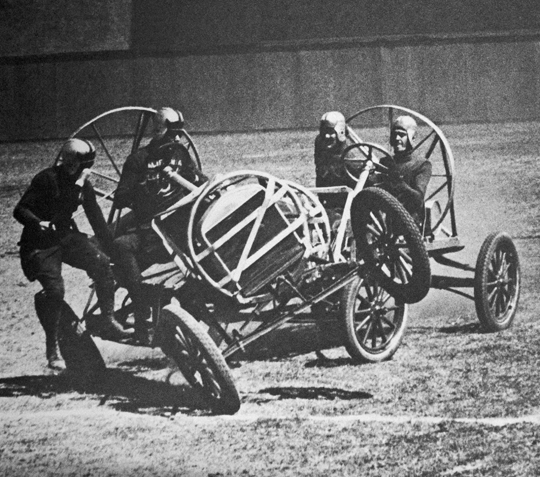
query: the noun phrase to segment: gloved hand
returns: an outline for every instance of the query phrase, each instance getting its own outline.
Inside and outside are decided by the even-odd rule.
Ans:
[[[133,188],[136,194],[142,195],[143,196],[147,196],[148,194],[148,180],[147,182],[146,176],[144,179],[140,179],[136,182],[134,183]]]
[[[393,184],[396,185],[402,182],[403,178],[402,176],[397,169],[398,168],[393,168],[388,171],[387,176],[387,180]]]

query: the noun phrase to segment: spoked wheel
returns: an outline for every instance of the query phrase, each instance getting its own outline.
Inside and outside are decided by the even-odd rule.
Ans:
[[[407,115],[413,117],[418,126],[414,142],[414,152],[415,156],[429,160],[432,165],[432,174],[424,200],[430,208],[432,203],[440,205],[441,213],[426,222],[425,236],[441,235],[452,236],[457,236],[453,199],[455,186],[454,179],[454,163],[453,154],[449,143],[442,130],[427,117],[413,110],[395,105],[377,105],[359,111],[347,118],[348,136],[351,141],[355,143],[366,141],[382,145],[391,150],[389,142],[392,122],[400,115]]]
[[[392,295],[406,303],[414,303],[423,299],[429,291],[431,279],[429,258],[421,234],[414,220],[401,204],[390,193],[378,188],[367,188],[359,193],[353,202],[351,213],[351,221],[355,239],[358,245],[359,256],[365,260],[366,265],[377,281]]]
[[[101,354],[91,336],[89,332],[82,327],[77,317],[69,305],[64,302],[64,308],[59,325],[59,343],[60,351],[65,362],[67,370],[71,372],[73,376],[84,384],[91,384],[99,380],[106,370],[106,366]]]
[[[340,317],[344,331],[345,347],[352,358],[358,361],[368,363],[380,362],[391,358],[397,350],[402,341],[407,326],[408,318],[407,305],[395,299],[373,280],[359,276],[355,280],[346,286],[343,291],[341,304]]]
[[[184,310],[174,305],[168,305],[162,309],[159,343],[164,353],[174,361],[190,385],[204,396],[210,407],[215,413],[224,414],[234,414],[240,409],[240,399],[229,369],[222,355],[210,337],[195,319]]]
[[[111,212],[113,194],[119,181],[123,165],[129,154],[148,144],[152,136],[153,122],[156,110],[150,108],[135,106],[129,106],[109,110],[93,118],[71,133],[70,138],[83,138],[91,141],[96,149],[96,155],[95,162],[91,169],[91,180],[94,187],[99,196],[100,205],[106,215]],[[186,130],[182,130],[181,141],[199,169],[202,169],[198,151],[192,139]],[[77,220],[79,227],[85,229],[87,225],[83,215],[78,215]],[[59,159],[59,152],[56,161]]]
[[[474,281],[474,288],[475,306],[479,320],[487,331],[500,331],[508,328],[513,322],[517,309],[520,293],[520,266],[518,254],[514,243],[508,234],[493,232],[485,239],[480,250],[476,265]]]

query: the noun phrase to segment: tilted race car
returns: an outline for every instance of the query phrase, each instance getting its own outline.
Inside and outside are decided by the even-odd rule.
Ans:
[[[347,119],[347,147],[342,156],[357,187],[310,188],[257,171],[237,171],[219,175],[198,188],[180,176],[171,161],[160,172],[184,190],[164,211],[155,216],[152,225],[172,259],[168,265],[156,265],[145,271],[145,296],[152,309],[153,337],[151,347],[158,347],[173,361],[188,383],[199,391],[212,412],[232,414],[238,411],[241,402],[226,360],[253,342],[309,310],[317,320],[331,320],[340,329],[345,347],[355,362],[376,362],[388,359],[398,350],[408,323],[408,304],[422,300],[431,288],[445,289],[473,299],[479,320],[488,331],[499,331],[512,325],[520,295],[520,269],[517,251],[509,235],[494,232],[485,239],[474,268],[446,257],[463,248],[457,233],[453,202],[454,190],[454,161],[450,146],[442,131],[427,118],[414,111],[394,105],[381,105],[361,110]],[[142,107],[126,107],[105,112],[77,129],[71,136],[91,139],[98,149],[97,160],[91,172],[113,235],[130,214],[112,207],[112,199],[124,159],[144,142],[155,110]],[[391,156],[386,147],[393,116],[408,113],[419,125],[415,150],[433,163],[433,174],[426,199],[426,218],[422,231],[395,197],[377,187],[365,187],[369,175],[387,173],[380,159]],[[92,292],[81,319],[63,319],[61,348],[67,367],[88,375],[104,370],[104,362],[84,322],[101,311]],[[340,223],[332,224],[318,197],[318,193],[347,194]],[[115,317],[124,324],[132,319],[130,296],[118,285]],[[472,277],[431,276],[430,257],[440,264],[474,273]],[[190,135],[182,130],[183,144],[169,146],[173,157],[177,148],[187,150],[196,164],[201,167],[199,153]],[[134,132],[128,137],[117,135],[132,123]],[[355,222],[355,234],[351,232],[351,213]],[[473,288],[472,295],[461,290]]]

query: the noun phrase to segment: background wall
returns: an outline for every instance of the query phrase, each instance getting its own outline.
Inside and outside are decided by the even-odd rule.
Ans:
[[[416,35],[497,32],[504,32],[540,28],[540,10],[537,0],[344,0],[335,3],[324,0],[164,0],[133,0],[133,48],[140,51],[176,51],[188,48],[212,48],[236,45],[258,45],[275,43],[354,38],[368,38],[397,35]]]
[[[230,131],[259,129],[315,127],[323,111],[340,108],[346,115],[373,104],[394,103],[416,109],[438,122],[494,121],[539,119],[540,108],[540,2],[529,0],[502,1],[498,0],[402,0],[342,0],[338,8],[320,0],[182,0],[112,0],[69,2],[46,0],[15,0],[0,2],[0,140],[65,137],[79,125],[105,110],[124,105],[160,106],[169,104],[183,110],[191,131]]]
[[[94,51],[126,50],[130,49],[132,0],[0,0],[0,57],[10,57],[64,53],[69,52],[76,53]]]

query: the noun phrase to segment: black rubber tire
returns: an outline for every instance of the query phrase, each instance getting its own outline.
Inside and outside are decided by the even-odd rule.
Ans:
[[[203,395],[212,411],[217,414],[234,414],[240,409],[240,399],[229,368],[219,349],[197,321],[188,313],[177,305],[170,304],[164,307],[161,312],[160,324],[158,329],[160,346],[163,352],[174,361],[190,385]]]
[[[101,379],[107,368],[102,356],[90,333],[86,331],[69,305],[64,302],[64,308],[59,325],[59,348],[66,365],[66,369],[78,380],[85,384],[89,384],[97,382]]]
[[[474,292],[476,312],[480,322],[486,331],[494,332],[501,331],[510,327],[515,317],[519,300],[521,275],[519,257],[514,243],[508,234],[499,232],[493,232],[483,241],[476,263],[474,281]]]
[[[354,199],[351,210],[351,222],[355,239],[358,246],[357,251],[358,257],[364,260],[368,270],[380,285],[386,289],[391,295],[406,303],[415,303],[421,301],[429,292],[431,281],[430,262],[421,233],[414,220],[399,201],[389,193],[379,188],[366,188]]]
[[[344,333],[345,347],[353,360],[363,363],[375,363],[390,359],[395,354],[401,343],[408,324],[408,312],[407,305],[395,299],[373,280],[359,276],[342,290],[342,295],[340,313],[340,320]]]

